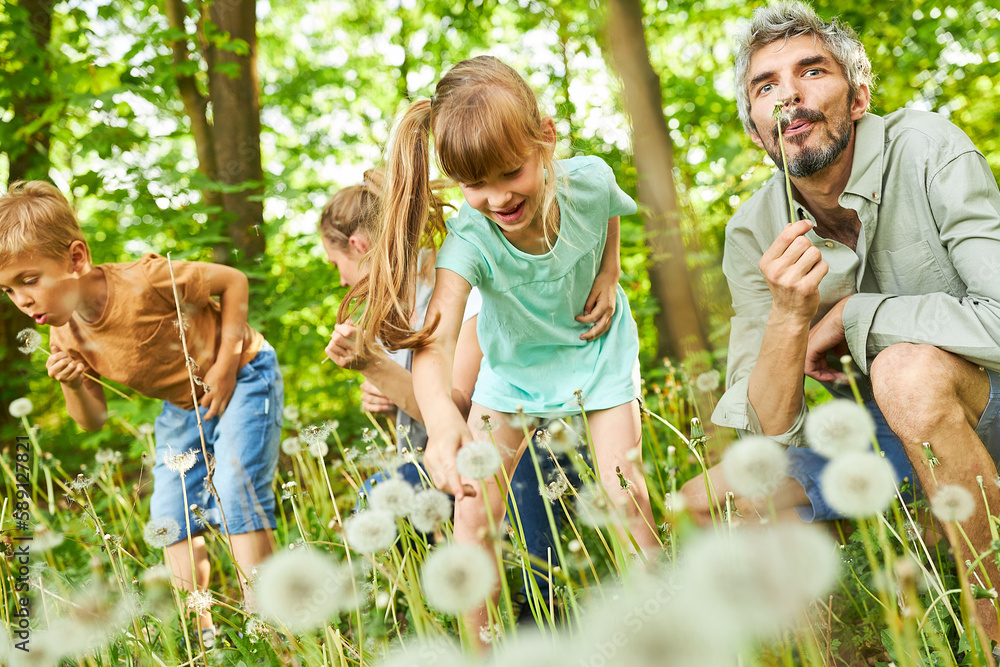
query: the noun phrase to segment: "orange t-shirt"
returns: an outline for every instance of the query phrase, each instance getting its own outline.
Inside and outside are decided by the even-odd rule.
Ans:
[[[177,314],[167,259],[155,254],[147,254],[135,262],[102,264],[95,267],[103,272],[107,283],[107,299],[102,315],[95,322],[86,322],[75,313],[66,325],[51,328],[50,343],[87,364],[94,374],[116,381],[144,395],[165,400],[184,409],[194,408],[182,344],[177,324]],[[215,361],[221,341],[221,312],[219,303],[210,297],[208,277],[214,265],[198,262],[171,261],[181,303],[188,352],[196,365],[192,368],[196,377],[202,378]],[[263,344],[263,336],[247,324],[244,334],[240,367],[253,359]],[[195,386],[199,399],[205,391],[201,386]]]

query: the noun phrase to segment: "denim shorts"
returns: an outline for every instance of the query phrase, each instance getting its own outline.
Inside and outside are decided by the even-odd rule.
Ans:
[[[284,398],[282,377],[274,349],[265,341],[257,355],[238,371],[235,391],[224,413],[203,422],[206,450],[215,459],[214,484],[222,504],[222,512],[205,485],[207,472],[194,410],[185,410],[165,401],[161,413],[155,421],[156,461],[153,469],[154,487],[150,503],[150,511],[152,519],[171,518],[178,522],[181,541],[187,537],[189,518],[192,535],[203,531],[202,519],[188,509],[194,503],[210,525],[221,526],[223,513],[229,534],[241,534],[275,527],[273,482],[278,458]],[[165,456],[182,453],[191,450],[196,451],[197,463],[183,476],[164,465]],[[208,410],[198,407],[202,415]]]
[[[822,493],[821,476],[828,460],[810,449],[803,447],[794,447],[787,450],[789,462],[789,474],[803,486],[811,504],[796,508],[800,518],[806,522],[824,521],[845,518],[826,504]],[[901,441],[891,430],[874,400],[864,403],[876,423],[876,436],[880,447],[894,469],[897,485],[906,481],[915,492],[918,486],[912,467]],[[976,432],[995,461],[1000,461],[1000,374],[989,369],[990,391],[989,401],[977,426]],[[904,493],[904,501],[913,497],[912,491],[908,496]]]

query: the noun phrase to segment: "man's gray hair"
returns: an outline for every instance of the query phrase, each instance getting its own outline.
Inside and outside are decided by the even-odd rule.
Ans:
[[[752,55],[761,48],[776,41],[811,35],[821,40],[843,71],[849,85],[849,102],[854,100],[861,86],[866,85],[871,89],[873,82],[871,64],[859,39],[850,26],[841,23],[835,18],[829,22],[823,21],[808,4],[794,0],[779,0],[756,10],[751,22],[743,28],[736,37],[738,48],[735,63],[736,94],[739,116],[747,132],[755,132],[755,127],[750,118],[750,105],[747,78]]]

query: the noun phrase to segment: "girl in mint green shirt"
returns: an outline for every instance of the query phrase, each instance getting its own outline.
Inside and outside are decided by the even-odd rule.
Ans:
[[[623,519],[619,532],[629,531],[641,549],[651,554],[659,548],[642,469],[638,396],[637,333],[625,294],[619,285],[619,215],[635,213],[636,205],[616,184],[611,169],[597,157],[553,161],[556,134],[553,119],[541,115],[533,92],[516,72],[493,57],[482,56],[456,64],[440,81],[432,98],[414,102],[395,128],[388,150],[384,231],[369,256],[371,269],[346,298],[361,297],[362,348],[381,342],[386,348],[418,347],[412,367],[416,397],[429,434],[424,463],[435,485],[455,495],[455,541],[478,543],[504,515],[505,486],[525,448],[523,428],[509,423],[515,413],[551,418],[587,412],[601,482]],[[408,307],[415,284],[417,250],[425,230],[429,192],[429,144],[431,134],[441,170],[459,183],[466,203],[448,226],[448,234],[438,256],[436,281],[423,330],[410,330]],[[476,330],[484,355],[467,423],[452,401],[452,362],[465,304],[473,285],[480,290],[483,304]],[[507,473],[487,475],[484,496],[477,481],[460,477],[455,459],[462,446],[493,437]],[[488,620],[484,607],[468,614],[473,637]],[[623,490],[616,469],[632,484]]]

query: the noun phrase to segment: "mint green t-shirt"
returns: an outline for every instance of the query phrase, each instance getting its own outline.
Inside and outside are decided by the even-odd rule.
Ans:
[[[579,339],[592,326],[573,319],[582,313],[599,268],[607,239],[608,218],[635,213],[637,204],[617,186],[612,169],[598,157],[580,157],[557,162],[554,171],[560,215],[559,237],[551,251],[542,255],[525,254],[508,242],[495,224],[467,204],[447,223],[448,235],[438,254],[436,267],[457,273],[481,291],[482,305],[476,330],[484,356],[472,400],[479,405],[510,414],[522,408],[525,413],[538,416],[565,416],[581,412],[574,391],[581,389],[587,411],[614,407],[638,398],[638,335],[626,295],[618,285],[615,313],[609,331],[593,342]]]

